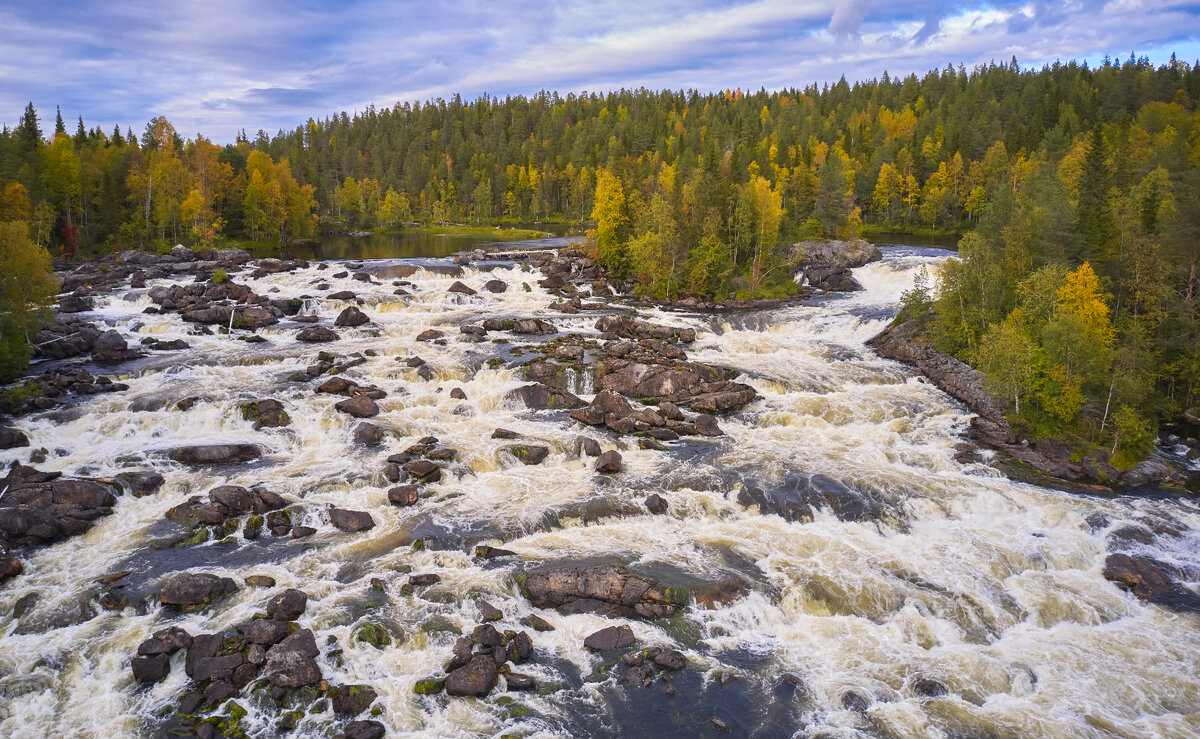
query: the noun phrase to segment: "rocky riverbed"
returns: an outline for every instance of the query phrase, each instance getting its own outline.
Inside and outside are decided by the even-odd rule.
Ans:
[[[806,288],[797,301],[648,303],[629,299],[577,250],[464,254],[454,259],[333,262],[254,260],[240,252],[137,254],[65,271],[58,321],[37,339],[43,364],[4,401],[0,459],[10,466],[0,484],[0,731],[8,735],[382,736],[845,735],[1189,734],[1200,711],[1196,674],[1200,509],[1180,493],[1066,492],[1010,481],[994,468],[993,448],[1020,459],[1025,449],[978,392],[977,378],[888,331],[872,343],[884,355],[916,365],[946,393],[866,344],[887,327],[918,266],[937,268],[945,252],[874,249],[800,245]],[[1159,459],[1185,483],[1192,472],[1183,439]]]

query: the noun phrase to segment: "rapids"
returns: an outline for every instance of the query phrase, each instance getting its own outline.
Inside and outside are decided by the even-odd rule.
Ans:
[[[326,680],[372,685],[388,735],[569,737],[718,735],[709,718],[724,720],[731,736],[1052,736],[1188,737],[1200,734],[1200,617],[1141,602],[1100,575],[1113,529],[1134,524],[1159,532],[1147,544],[1129,543],[1200,578],[1200,507],[1186,498],[1072,494],[1009,481],[985,463],[956,461],[970,418],[963,407],[898,363],[878,358],[862,343],[887,325],[920,266],[935,271],[949,252],[896,246],[879,262],[854,270],[866,290],[767,312],[716,315],[641,310],[646,321],[698,329],[690,359],[739,369],[762,398],[721,422],[724,438],[673,442],[667,452],[645,450],[551,411],[532,412],[504,401],[506,393],[526,382],[512,369],[487,362],[533,340],[515,336],[509,344],[459,342],[456,324],[491,317],[543,317],[563,331],[595,336],[595,314],[559,315],[534,274],[507,264],[485,272],[469,266],[462,281],[477,291],[490,278],[508,282],[508,292],[467,297],[446,291],[455,278],[421,270],[408,296],[314,267],[246,281],[256,292],[284,298],[316,293],[317,282],[358,293],[372,321],[323,346],[298,343],[291,320],[259,331],[269,343],[250,344],[225,335],[197,336],[177,315],[146,315],[147,289],[123,289],[99,299],[89,318],[117,327],[135,346],[142,337],[187,340],[192,348],[125,365],[112,376],[130,388],[15,422],[49,458],[37,468],[103,478],[127,469],[155,469],[167,478],[157,495],[124,498],[85,535],[24,554],[26,572],[0,590],[0,736],[165,736],[177,697],[187,684],[178,654],[169,678],[148,688],[134,683],[128,662],[142,640],[168,624],[196,633],[217,631],[250,620],[274,591],[242,585],[248,574],[268,575],[311,596],[302,622],[322,644],[336,636],[341,659],[318,658]],[[619,562],[641,572],[684,572],[699,578],[741,577],[751,592],[716,611],[693,608],[666,622],[629,621],[642,646],[678,647],[690,664],[673,682],[678,694],[621,685],[582,644],[585,636],[613,621],[589,614],[567,616],[534,608],[515,585],[513,559],[482,562],[471,555],[475,543],[505,547],[529,564],[590,559]],[[502,630],[537,612],[557,628],[533,636],[535,661],[522,667],[543,689],[475,699],[414,695],[414,682],[440,672],[456,636],[477,624],[479,596],[503,610]],[[302,503],[302,519],[317,535],[156,550],[148,542],[166,532],[165,511],[220,484],[259,485]],[[382,449],[364,450],[353,441],[354,422],[332,408],[338,399],[286,378],[314,362],[318,350],[376,353],[346,376],[388,391],[375,422],[395,432]],[[130,596],[149,591],[167,573],[194,568],[232,577],[241,589],[204,612],[175,615],[154,604],[111,612],[97,606],[98,578],[125,569]],[[431,434],[460,453],[430,497],[407,509],[388,506],[382,459]],[[160,452],[180,444],[255,442],[267,451],[257,464],[192,470],[165,459]],[[625,456],[625,472],[603,479],[571,450],[580,433]],[[268,397],[283,401],[292,425],[256,431],[238,412],[238,403]],[[490,435],[500,426],[552,449],[544,464],[524,466]],[[254,737],[277,734],[276,715],[261,699],[244,695],[241,728]],[[344,534],[329,526],[328,505],[370,512],[378,525],[366,533]],[[295,736],[332,736],[346,722],[326,709],[302,717]],[[381,650],[354,638],[367,620],[390,628],[394,644]],[[400,591],[410,572],[440,574],[441,582],[413,596]],[[314,298],[304,307],[329,323],[349,302]],[[398,360],[417,354],[430,363],[438,376],[429,382]],[[654,491],[668,499],[667,516],[646,514],[642,500]],[[413,340],[431,326],[448,331],[444,347]],[[40,599],[18,619],[12,613],[19,598],[36,592]],[[28,448],[0,452],[0,463],[28,462]],[[574,390],[586,399],[594,392],[591,377],[576,377]],[[870,699],[862,712],[844,704],[848,690]],[[199,399],[186,413],[172,406],[185,396]],[[387,602],[369,584],[382,579]]]

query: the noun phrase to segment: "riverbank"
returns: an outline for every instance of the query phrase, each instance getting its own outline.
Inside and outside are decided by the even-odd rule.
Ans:
[[[882,356],[912,364],[923,376],[940,389],[962,402],[975,414],[971,424],[973,439],[1001,455],[1000,468],[1019,479],[1073,489],[1078,485],[1097,485],[1120,490],[1151,486],[1164,486],[1200,492],[1200,479],[1176,462],[1156,453],[1131,468],[1122,471],[1113,466],[1106,451],[1099,449],[1082,454],[1062,440],[1047,438],[1034,441],[1014,430],[1005,417],[1002,409],[984,388],[982,375],[961,361],[943,354],[932,347],[925,332],[926,319],[916,318],[891,325],[866,343]],[[1192,438],[1178,441],[1189,449],[1184,454],[1200,455],[1200,442]]]

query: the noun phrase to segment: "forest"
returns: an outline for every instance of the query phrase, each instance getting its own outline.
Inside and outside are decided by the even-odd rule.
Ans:
[[[967,70],[950,66],[924,74],[776,91],[620,91],[611,93],[438,99],[309,120],[295,129],[217,144],[200,135],[185,140],[164,117],[152,118],[141,135],[89,128],[80,116],[72,134],[59,113],[52,134],[44,134],[33,106],[0,135],[0,221],[25,223],[21,234],[5,232],[2,260],[41,263],[36,251],[73,259],[132,248],[159,249],[178,243],[207,246],[239,241],[282,244],[328,228],[391,229],[415,222],[480,224],[555,220],[589,223],[588,248],[614,275],[634,279],[639,293],[659,297],[781,296],[795,291],[793,241],[812,237],[846,238],[874,232],[962,234],[958,259],[906,296],[906,315],[927,322],[930,342],[986,372],[990,389],[1033,436],[1054,436],[1110,446],[1122,466],[1145,456],[1160,420],[1194,414],[1200,392],[1200,314],[1196,298],[1200,245],[1200,69],[1174,58],[1159,66],[1133,56],[1093,67],[1072,61],[1023,70],[1015,59]],[[14,334],[6,317],[3,341]]]

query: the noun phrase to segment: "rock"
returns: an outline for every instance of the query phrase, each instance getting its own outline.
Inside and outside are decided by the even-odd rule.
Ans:
[[[611,474],[620,472],[622,469],[622,458],[618,451],[609,451],[601,454],[597,460],[595,468],[598,472]]]
[[[387,436],[388,430],[378,425],[364,422],[357,425],[353,433],[353,437],[356,444],[368,447],[374,447],[379,446]]]
[[[419,500],[419,491],[417,485],[403,485],[389,489],[387,495],[389,503],[395,506],[404,507],[415,505]]]
[[[466,400],[467,398],[465,391],[461,388],[454,388],[450,391],[449,395],[451,398],[459,400]]]
[[[7,427],[0,427],[0,449],[9,449],[29,446],[29,441],[27,436],[19,430]]]
[[[225,516],[234,516],[249,512],[255,508],[255,502],[253,494],[247,489],[243,487],[230,485],[224,485],[213,489],[209,493],[210,501],[217,506]]]
[[[192,611],[200,609],[216,598],[236,591],[237,587],[232,579],[209,573],[193,572],[185,572],[168,577],[165,581],[159,593],[160,602],[165,605],[177,607],[184,611]]]
[[[434,341],[442,338],[445,336],[444,332],[434,329],[429,329],[419,334],[416,338],[417,341],[428,342]]]
[[[503,638],[496,628],[488,623],[475,627],[471,637],[473,642],[484,647],[494,647],[502,644]]]
[[[529,691],[536,690],[537,686],[534,678],[530,676],[518,673],[510,672],[505,674],[506,686],[509,691]]]
[[[168,654],[159,654],[154,656],[144,657],[135,657],[131,662],[131,666],[134,677],[138,682],[145,684],[157,683],[166,677],[170,669],[170,662]]]
[[[481,615],[480,620],[484,622],[494,622],[502,619],[503,615],[502,611],[481,598],[477,603]]]
[[[343,736],[347,739],[383,739],[386,735],[386,728],[381,722],[374,720],[359,720],[348,723],[343,731]]]
[[[518,438],[519,434],[513,431],[501,428],[496,428],[491,437],[491,438],[509,440]]]
[[[468,295],[475,295],[477,292],[460,281],[456,281],[448,288],[448,292],[457,293]]]
[[[627,648],[633,645],[636,640],[631,628],[625,625],[607,627],[591,634],[585,638],[584,647],[594,651],[607,651]]]
[[[337,410],[348,414],[358,418],[368,418],[373,417],[379,414],[380,410],[377,404],[370,398],[365,395],[356,395],[335,404]]]
[[[574,442],[574,445],[577,455],[582,454],[592,457],[599,457],[602,452],[600,445],[596,440],[585,436],[577,436]]]
[[[564,614],[591,613],[612,617],[643,618],[658,618],[673,616],[686,601],[687,593],[670,591],[654,580],[629,573],[623,566],[611,564],[580,566],[550,566],[532,570],[524,576],[522,591],[534,606],[541,608],[555,608]]]
[[[653,683],[654,672],[652,667],[648,665],[638,665],[630,668],[622,678],[622,683],[644,688],[649,686]]]
[[[405,469],[412,477],[417,478],[422,482],[435,482],[441,479],[441,469],[435,464],[428,460],[417,460],[406,465]]]
[[[1121,485],[1135,487],[1149,484],[1160,481],[1168,475],[1169,467],[1165,460],[1158,457],[1152,456],[1136,465],[1120,475],[1118,479]]]
[[[261,457],[261,450],[255,444],[222,444],[179,447],[168,451],[168,457],[174,461],[193,466],[223,465],[249,461]]]
[[[370,318],[358,308],[354,306],[349,306],[339,313],[334,322],[335,327],[356,327],[370,322]]]
[[[549,448],[544,446],[530,445],[516,445],[507,448],[511,453],[525,465],[537,465],[544,461],[549,454]]]
[[[507,288],[507,283],[501,280],[495,279],[484,282],[483,289],[491,293],[498,294],[506,292]]]
[[[43,473],[31,467],[14,464],[6,477],[0,480],[0,490],[4,491],[0,501],[0,548],[2,569],[7,577],[22,571],[20,563],[7,556],[2,547],[43,544],[81,534],[89,530],[97,519],[110,513],[117,500],[113,489],[104,484],[92,481],[61,478],[61,473]]]
[[[322,382],[317,389],[317,393],[348,395],[358,388],[358,384],[342,376],[335,375]]]
[[[303,614],[306,608],[308,597],[305,592],[297,589],[288,589],[273,597],[267,604],[266,611],[271,618],[281,621],[293,621]]]
[[[339,335],[330,329],[322,326],[311,326],[300,331],[297,335],[297,340],[302,342],[317,343],[330,342],[339,340]]]
[[[475,655],[469,663],[449,673],[446,678],[445,684],[446,694],[453,696],[467,696],[484,697],[490,692],[495,683],[496,677],[496,664],[490,656]]]
[[[804,270],[804,274],[810,286],[832,292],[841,292],[862,291],[863,287],[853,276],[849,268],[838,267],[812,267]]]
[[[270,588],[275,586],[276,582],[274,578],[266,575],[250,575],[245,578],[245,583],[250,586],[255,587]],[[277,616],[271,616],[274,618]]]
[[[194,261],[196,258],[194,251],[187,247],[181,244],[176,244],[169,252],[170,255],[181,261]]]
[[[440,575],[429,573],[431,574],[423,574],[413,575],[408,578],[407,585],[413,587],[426,587],[435,584],[440,581]]]
[[[581,422],[591,425],[603,425],[626,417],[634,412],[633,408],[623,396],[611,390],[603,390],[597,393],[587,408],[572,412],[571,417]]]
[[[317,684],[321,678],[320,670],[313,658],[319,654],[312,632],[306,628],[288,637],[268,650],[263,676],[277,687],[291,688]]]
[[[521,619],[521,623],[539,632],[555,631],[555,627],[551,624],[540,617],[532,614]]]
[[[128,349],[127,342],[117,330],[108,330],[98,336],[93,344],[93,352],[98,353],[113,354],[123,352]]]
[[[697,433],[703,436],[714,437],[725,435],[720,428],[715,418],[711,415],[706,413],[701,413],[695,418],[694,423]]]
[[[532,656],[533,646],[531,638],[524,632],[520,632],[513,634],[508,637],[507,647],[507,654],[508,660],[515,664],[520,664],[526,662]]]
[[[508,556],[517,556],[516,552],[500,548],[493,547],[486,545],[477,545],[474,550],[475,556],[488,560]]]
[[[852,241],[828,240],[821,241],[813,240],[798,242],[792,245],[792,258],[798,260],[800,268],[821,267],[855,268],[882,259],[882,254],[878,247],[863,240],[857,239]]]
[[[241,634],[249,643],[263,645],[273,645],[283,640],[288,634],[289,623],[285,621],[269,619],[255,619],[240,627]]]
[[[586,405],[582,400],[569,392],[556,390],[543,384],[531,384],[520,387],[509,393],[508,398],[522,401],[527,408],[537,410],[571,408],[578,408]]]
[[[1176,581],[1179,576],[1178,571],[1170,565],[1144,556],[1115,553],[1106,557],[1102,576],[1128,590],[1141,599],[1187,612],[1200,612],[1200,597]]]
[[[165,481],[162,475],[148,471],[133,471],[120,473],[116,476],[116,480],[128,491],[136,497],[141,497],[155,493]]]
[[[290,530],[290,534],[293,539],[305,538],[313,535],[317,532],[315,528],[306,526],[293,526]]]
[[[667,513],[668,507],[666,500],[657,494],[653,494],[646,499],[645,504],[650,513],[659,515]]]
[[[433,679],[423,679],[415,682],[413,692],[420,695],[435,695],[441,693],[445,688],[445,680]]]
[[[332,700],[332,707],[336,714],[353,716],[361,713],[366,710],[377,697],[376,691],[368,685],[350,685],[346,686],[340,686],[333,691]]]
[[[680,651],[672,649],[661,650],[653,659],[655,664],[666,670],[676,671],[683,670],[686,665],[686,660],[684,656]]]
[[[369,513],[335,508],[331,508],[329,512],[332,525],[340,530],[348,532],[359,532],[373,529],[375,523]]]
[[[138,656],[155,656],[161,654],[172,654],[181,649],[186,649],[190,647],[193,640],[190,634],[178,627],[168,627],[157,632],[139,645],[137,652]]]

